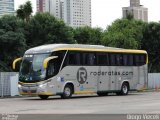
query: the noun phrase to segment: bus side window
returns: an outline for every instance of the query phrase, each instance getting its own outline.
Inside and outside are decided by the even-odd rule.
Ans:
[[[68,62],[69,65],[76,65],[77,61],[76,60],[76,54],[74,53],[70,53],[68,59],[69,59]]]
[[[57,66],[60,70],[60,67],[64,58],[64,56],[66,52],[67,51],[54,51],[51,56],[58,56],[57,61]]]
[[[134,66],[134,61],[133,63],[134,58],[133,60],[133,54],[128,54],[128,66]]]
[[[95,54],[93,53],[83,53],[83,64],[88,66],[89,65],[96,65],[96,63]]]
[[[140,66],[145,64],[146,62],[146,55],[142,54],[137,54],[139,55],[135,55],[135,58],[136,66]]]
[[[69,51],[64,62],[64,66],[71,65],[71,66],[74,65],[80,65],[80,53],[79,53],[75,51]]]
[[[142,65],[146,64],[146,55],[142,55],[144,54],[140,55],[140,64]]]
[[[123,54],[123,65],[125,66],[129,66],[129,63],[128,65],[129,61],[129,55],[125,54]]]
[[[116,66],[116,57],[115,59],[116,55],[116,54],[109,53],[111,54],[109,54],[110,58],[109,56],[110,60],[110,66]]]
[[[115,62],[117,66],[122,66],[123,64],[123,58],[122,54],[118,53],[117,53],[115,57],[116,57],[116,62]]]
[[[57,66],[57,61],[59,60],[56,59],[52,59],[54,60],[50,60],[48,65],[47,72],[47,78],[49,78],[57,74],[58,74],[59,68],[59,66]]]
[[[97,65],[101,66],[105,66],[109,65],[108,56],[108,54],[106,53],[97,53]]]

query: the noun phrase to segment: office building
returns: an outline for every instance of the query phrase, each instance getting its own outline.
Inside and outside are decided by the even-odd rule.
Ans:
[[[73,27],[87,26],[91,26],[91,0],[37,0],[37,11],[40,12],[48,12],[52,15],[53,15],[58,18],[63,19],[65,23]]]
[[[60,4],[60,0],[37,0],[37,12],[47,12],[51,14],[52,15],[53,15],[58,18],[61,18],[61,13]]]
[[[37,12],[45,12],[45,0],[37,0],[36,4],[37,2]]]
[[[0,17],[4,15],[9,15],[7,14],[14,15],[15,11],[14,10],[14,0],[0,0]]]
[[[64,0],[64,21],[68,24],[74,27],[87,26],[85,25],[90,26],[91,26],[91,0]]]
[[[126,18],[128,14],[134,15],[133,16],[133,18],[138,20],[142,20],[143,21],[148,22],[148,8],[146,8],[141,5],[140,4],[140,0],[130,0],[130,6],[128,7],[124,7],[122,8],[123,12],[123,18]]]

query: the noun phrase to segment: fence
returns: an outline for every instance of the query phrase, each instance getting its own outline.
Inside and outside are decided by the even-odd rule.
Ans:
[[[149,73],[148,76],[148,89],[160,89],[160,73]]]
[[[7,96],[14,96],[19,94],[18,91],[18,73],[14,72],[0,72],[0,97]]]
[[[19,95],[18,90],[18,75],[19,77],[18,73],[14,72],[0,72],[0,97],[7,96],[12,96]],[[159,89],[160,87],[160,73],[149,73],[148,76],[148,89]]]

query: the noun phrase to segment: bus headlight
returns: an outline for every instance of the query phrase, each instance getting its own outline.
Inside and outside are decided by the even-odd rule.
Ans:
[[[47,83],[43,84],[40,84],[39,87],[42,88],[46,88],[47,84]]]
[[[18,83],[18,88],[21,88],[23,86],[19,84]]]

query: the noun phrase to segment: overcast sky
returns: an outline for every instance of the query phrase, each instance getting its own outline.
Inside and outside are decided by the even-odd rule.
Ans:
[[[129,6],[129,1],[131,0],[91,0],[92,4],[92,27],[100,27],[104,29],[109,25],[115,20],[122,17],[122,7],[125,7]],[[148,12],[149,17],[149,21],[153,21],[157,22],[160,21],[160,12],[159,14],[160,8],[160,0],[141,0],[141,5],[144,5],[144,7],[147,7],[149,11]],[[23,3],[28,0],[15,0],[15,9],[17,9],[20,4],[24,4]],[[34,11],[36,11],[36,0],[31,0],[33,5]]]

